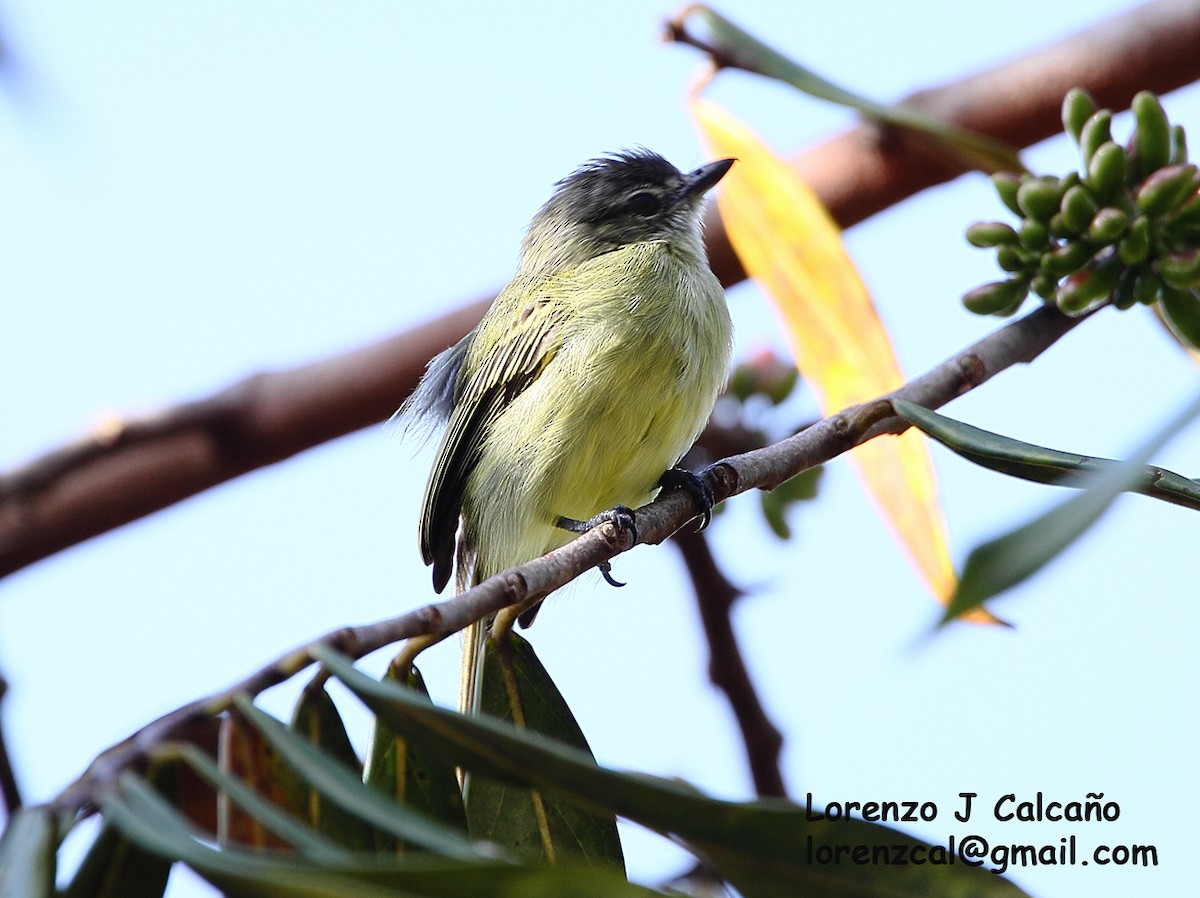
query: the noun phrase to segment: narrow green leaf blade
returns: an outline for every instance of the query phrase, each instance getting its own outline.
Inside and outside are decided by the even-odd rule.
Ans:
[[[524,860],[558,863],[567,858],[624,871],[624,862],[614,814],[597,814],[574,803],[508,782],[470,774],[464,787],[470,835],[508,847]],[[594,758],[589,745],[569,707],[528,641],[513,632],[503,643],[487,640],[480,688],[482,713],[556,740]]]
[[[846,90],[783,55],[708,7],[697,5],[689,8],[688,14],[701,17],[712,34],[714,48],[738,68],[780,81],[814,97],[848,107],[878,120],[910,129],[928,136],[948,155],[964,164],[988,173],[999,171],[1021,172],[1025,169],[1015,148],[1001,141],[959,128],[910,106],[883,104]]]
[[[365,773],[365,782],[398,803],[409,807],[434,821],[458,831],[467,832],[467,823],[460,789],[454,765],[419,750],[411,745],[382,721],[375,720]],[[404,683],[399,682],[397,672],[391,664],[384,676],[386,680],[408,688],[426,700],[430,698],[420,673],[415,667],[410,668]],[[375,847],[379,852],[395,853],[409,847],[390,834],[377,830]]]
[[[8,822],[0,842],[0,898],[43,898],[54,894],[56,864],[57,828],[53,814],[45,808],[23,807]]]
[[[435,862],[425,868],[414,859],[390,877],[391,881],[429,898],[587,898],[647,898],[666,894],[627,881],[615,871],[574,865],[569,862],[553,866],[521,866],[491,862],[459,863]]]
[[[943,625],[1031,576],[1059,555],[1098,520],[1121,492],[1126,491],[1143,475],[1147,460],[1173,436],[1200,413],[1200,397],[1198,397],[1148,441],[1130,460],[1107,467],[1087,489],[1019,528],[975,548],[969,555],[957,588],[939,625]]]
[[[220,770],[231,779],[244,784],[258,793],[264,802],[297,819],[303,819],[307,817],[305,802],[306,784],[292,766],[256,728],[239,715],[224,715],[221,719],[217,756]],[[223,799],[231,797],[218,795],[216,806],[217,835],[219,843],[255,849],[285,849],[287,844],[263,818],[247,811],[247,803]]]
[[[476,856],[476,849],[466,837],[390,800],[362,782],[339,763],[259,709],[244,695],[234,701],[241,712],[294,768],[297,772],[327,797],[373,825],[384,829],[403,839],[449,857],[468,858]]]
[[[183,862],[227,893],[240,896],[276,896],[283,898],[472,898],[492,898],[503,895],[525,898],[568,896],[575,898],[646,898],[663,894],[628,883],[616,873],[566,864],[555,867],[518,866],[495,859],[457,861],[425,855],[414,856],[401,863],[373,854],[355,854],[315,866],[276,852],[252,852],[234,847],[216,851],[201,842],[205,835],[191,827],[167,802],[136,775],[124,774],[116,787],[99,797],[104,815],[146,849]]]
[[[811,819],[804,808],[780,800],[739,803],[714,800],[685,785],[648,776],[620,773],[602,768],[582,752],[485,717],[469,717],[436,707],[358,672],[347,658],[320,646],[313,655],[394,729],[471,770],[562,795],[589,807],[611,811],[686,844],[746,895],[789,898],[799,893],[907,898],[968,894],[982,898],[1012,898],[1025,894],[1010,882],[983,869],[944,862],[900,866],[822,865],[815,858],[820,846],[896,845],[933,851],[923,843],[889,827],[855,820]]]
[[[238,849],[213,850],[199,840],[205,835],[195,830],[150,786],[134,774],[126,773],[119,778],[117,788],[109,790],[99,798],[104,816],[145,849],[183,862],[229,895],[268,898],[417,898],[416,894],[373,885],[355,878],[295,861],[272,852],[249,852]]]
[[[318,676],[305,687],[294,711],[291,728],[345,767],[350,772],[361,778],[361,764],[354,750],[337,707],[323,687],[324,677]],[[375,830],[363,820],[334,802],[326,801],[320,791],[307,785],[303,791],[303,810],[310,825],[317,831],[354,850],[373,850],[375,843]]]
[[[964,458],[988,469],[1029,481],[1075,488],[1084,488],[1095,482],[1096,478],[1125,462],[1055,450],[1020,441],[981,429],[903,400],[894,400],[893,405],[897,413],[929,436]],[[1200,511],[1200,482],[1153,465],[1144,465],[1126,490]]]
[[[96,839],[88,850],[83,862],[68,886],[62,893],[62,898],[121,898],[131,895],[153,898],[164,894],[172,866],[170,862],[135,845],[116,827],[106,820]]]
[[[206,755],[192,745],[167,746],[177,752],[181,760],[250,816],[306,857],[316,861],[327,861],[345,856],[347,851],[335,843],[317,834],[302,822],[289,814],[238,778],[222,770]]]

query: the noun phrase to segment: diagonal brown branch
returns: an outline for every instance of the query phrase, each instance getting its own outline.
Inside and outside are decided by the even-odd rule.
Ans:
[[[122,771],[142,761],[149,752],[198,721],[228,709],[237,694],[255,695],[293,676],[313,663],[311,648],[323,644],[356,659],[400,640],[427,635],[443,637],[504,608],[546,595],[632,546],[632,534],[605,523],[542,558],[514,567],[449,600],[380,623],[332,631],[311,644],[293,650],[232,687],[168,713],[97,757],[83,776],[64,791],[54,803],[57,811],[69,815],[93,810],[97,797]],[[906,429],[907,423],[891,414],[890,398],[900,397],[935,409],[1013,365],[1033,360],[1083,319],[1068,319],[1052,307],[1045,307],[993,333],[887,396],[840,412],[776,444],[718,461],[710,478],[718,502],[752,488],[769,488],[812,466],[826,462],[868,439]],[[657,545],[671,536],[698,513],[686,491],[674,491],[636,511],[639,541]]]
[[[345,354],[291,370],[257,375],[207,398],[177,406],[150,417],[124,421],[0,477],[0,577],[68,547],[142,517],[247,472],[385,419],[414,386],[426,359],[464,334],[482,314],[482,301],[408,333]],[[1067,88],[1086,85],[1103,104],[1122,109],[1140,88],[1164,92],[1200,79],[1200,0],[1158,0],[1050,47],[955,83],[917,94],[907,101],[959,125],[1023,146],[1058,131],[1059,104]],[[913,139],[866,123],[797,156],[794,164],[845,228],[915,193],[959,174]],[[745,278],[714,211],[709,214],[708,239],[713,268],[727,285]]]
[[[742,593],[724,575],[713,556],[706,534],[685,527],[675,534],[673,541],[680,549],[692,580],[710,653],[709,676],[711,682],[724,692],[735,715],[743,739],[756,794],[762,797],[786,797],[787,793],[779,763],[783,742],[782,734],[767,715],[758,696],[739,646],[732,622],[733,604]]]

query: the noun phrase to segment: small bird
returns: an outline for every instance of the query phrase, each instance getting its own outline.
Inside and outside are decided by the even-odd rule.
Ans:
[[[659,154],[636,149],[593,159],[562,180],[531,222],[524,237],[517,272],[472,332],[435,358],[401,412],[412,420],[446,425],[425,491],[419,529],[419,547],[439,593],[455,571],[458,591],[562,545],[612,509],[627,510],[649,502],[661,486],[695,487],[695,479],[673,468],[703,429],[728,373],[733,331],[723,289],[709,267],[700,232],[703,196],[729,171],[734,159],[715,161],[683,174]],[[473,681],[484,630],[468,635],[463,679]]]

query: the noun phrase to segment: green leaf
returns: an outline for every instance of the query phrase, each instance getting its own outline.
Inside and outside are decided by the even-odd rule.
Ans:
[[[576,803],[507,782],[473,774],[467,777],[464,790],[469,828],[472,838],[484,839],[510,848],[525,861],[556,863],[565,858],[625,870],[615,817],[582,808]],[[485,646],[481,686],[480,712],[574,748],[592,758],[592,752],[569,707],[528,642],[513,632],[500,643],[489,638]]]
[[[489,898],[506,895],[527,898],[645,898],[662,894],[628,883],[612,872],[566,865],[551,868],[519,866],[489,857],[461,862],[426,855],[414,856],[401,863],[373,854],[354,854],[316,866],[276,852],[252,852],[233,847],[217,851],[202,843],[206,835],[192,828],[168,803],[135,774],[122,774],[116,787],[99,796],[104,815],[145,849],[185,863],[228,894],[238,896],[278,896],[286,898]]]
[[[1164,318],[1172,331],[1182,343],[1200,349],[1200,299],[1195,291],[1184,291],[1164,288],[1162,291],[1161,308]]]
[[[219,768],[231,778],[257,791],[266,802],[297,818],[307,817],[304,799],[307,785],[288,762],[256,729],[239,715],[225,715],[221,718],[218,745]],[[256,849],[285,848],[287,843],[273,835],[273,830],[260,819],[243,811],[243,803],[223,800],[219,794],[216,807],[218,841],[223,845],[234,844]]]
[[[156,855],[142,849],[132,842],[116,827],[106,820],[98,836],[89,849],[80,868],[62,894],[62,898],[121,898],[132,895],[153,898],[164,894],[170,874],[171,863]]]
[[[330,756],[340,761],[345,768],[361,778],[361,765],[348,737],[345,726],[335,705],[323,686],[325,677],[317,676],[306,686],[294,711],[291,728]],[[351,849],[360,850],[375,849],[375,830],[352,813],[347,811],[335,802],[326,801],[320,791],[306,785],[302,793],[302,811],[314,829]]]
[[[1171,128],[1166,114],[1156,96],[1148,91],[1141,91],[1132,99],[1131,108],[1136,123],[1135,132],[1136,158],[1140,177],[1145,178],[1169,163],[1171,152]]]
[[[461,793],[454,766],[411,746],[382,721],[375,720],[366,765],[365,779],[367,784],[434,821],[466,833],[467,823]],[[392,664],[385,674],[385,679],[398,685],[404,685],[428,701],[428,693],[420,673],[415,667],[410,667],[405,684],[398,683],[396,668]],[[375,849],[393,854],[406,845],[389,834],[377,832]]]
[[[1127,464],[1121,461],[1075,454],[1026,443],[975,427],[903,400],[893,400],[893,406],[898,414],[958,455],[983,467],[1018,478],[1039,483],[1082,489],[1094,483],[1098,476]],[[1128,483],[1125,490],[1200,511],[1200,482],[1156,466],[1146,465]]]
[[[347,852],[344,848],[315,833],[306,825],[263,796],[240,779],[222,770],[203,752],[189,744],[169,744],[164,750],[176,752],[179,758],[250,817],[293,847],[301,854],[315,861],[325,861],[346,856]]]
[[[289,730],[276,720],[254,706],[249,698],[241,696],[234,700],[237,707],[271,745],[293,766],[297,773],[334,802],[353,812],[367,822],[400,838],[449,857],[463,858],[476,857],[476,849],[465,836],[437,823],[410,809],[394,803],[351,773],[340,763]]]
[[[106,818],[99,833],[69,885],[62,894],[62,898],[123,898],[134,895],[149,898],[164,895],[172,866],[171,861],[144,849],[132,841]],[[175,760],[153,762],[150,777],[158,788],[176,797],[179,768]],[[192,745],[186,745],[187,749],[201,755]]]
[[[1062,120],[1065,131],[1071,135],[1074,140],[1078,142],[1083,126],[1096,109],[1095,101],[1085,89],[1076,87],[1068,91],[1064,98],[1062,110]]]
[[[697,5],[688,8],[688,15],[701,17],[711,34],[710,42],[715,50],[735,67],[783,82],[814,97],[848,107],[880,121],[906,128],[932,138],[940,149],[959,162],[988,173],[1000,171],[1019,172],[1025,170],[1016,149],[1001,141],[959,128],[910,106],[882,104],[842,88],[779,53],[710,8]]]
[[[1147,478],[1146,460],[1171,437],[1200,413],[1200,396],[1149,440],[1129,461],[1104,464],[1087,489],[1025,525],[975,548],[969,555],[957,588],[940,623],[945,624],[1031,576],[1063,552],[1101,516],[1121,492],[1130,490]],[[910,403],[893,401],[898,413],[911,420],[933,414]]]
[[[1014,884],[986,870],[961,865],[913,864],[898,866],[859,864],[823,865],[815,862],[822,848],[837,846],[903,846],[906,851],[926,845],[890,827],[853,820],[814,819],[803,807],[779,800],[741,803],[714,800],[683,784],[644,775],[620,773],[597,766],[587,754],[484,716],[465,716],[431,705],[388,683],[380,683],[356,670],[348,659],[327,648],[315,647],[312,655],[392,727],[469,770],[551,792],[593,808],[613,812],[684,844],[747,896],[790,898],[799,894],[902,898],[972,895],[981,898],[1010,898],[1024,894]]]
[[[414,860],[388,878],[414,891],[432,898],[651,898],[665,893],[629,883],[615,871],[567,864],[552,866],[517,866],[494,862],[460,863],[454,864],[444,861],[430,862],[427,867]]]
[[[54,815],[48,809],[23,807],[9,820],[0,842],[0,898],[40,898],[53,895],[56,869],[57,827]]]
[[[134,774],[127,772],[119,776],[117,786],[100,795],[100,805],[105,817],[145,849],[169,858],[181,860],[229,895],[296,898],[417,898],[417,894],[374,886],[345,875],[297,862],[273,852],[252,852],[230,848],[218,851],[201,843],[206,834],[193,829],[152,787]]]

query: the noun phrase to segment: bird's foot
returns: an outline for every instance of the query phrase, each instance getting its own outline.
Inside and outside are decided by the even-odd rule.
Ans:
[[[707,469],[698,474],[681,467],[674,467],[664,472],[658,483],[663,490],[682,490],[691,497],[700,510],[701,523],[697,531],[703,531],[710,523],[715,499],[712,487],[705,476]]]
[[[619,530],[629,530],[635,544],[638,537],[634,512],[626,506],[620,505],[596,515],[586,521],[581,521],[561,516],[556,523],[558,527],[580,535],[603,523],[611,523]],[[605,562],[597,566],[606,582],[615,587],[621,587],[627,584],[615,580],[611,573],[611,563]]]

